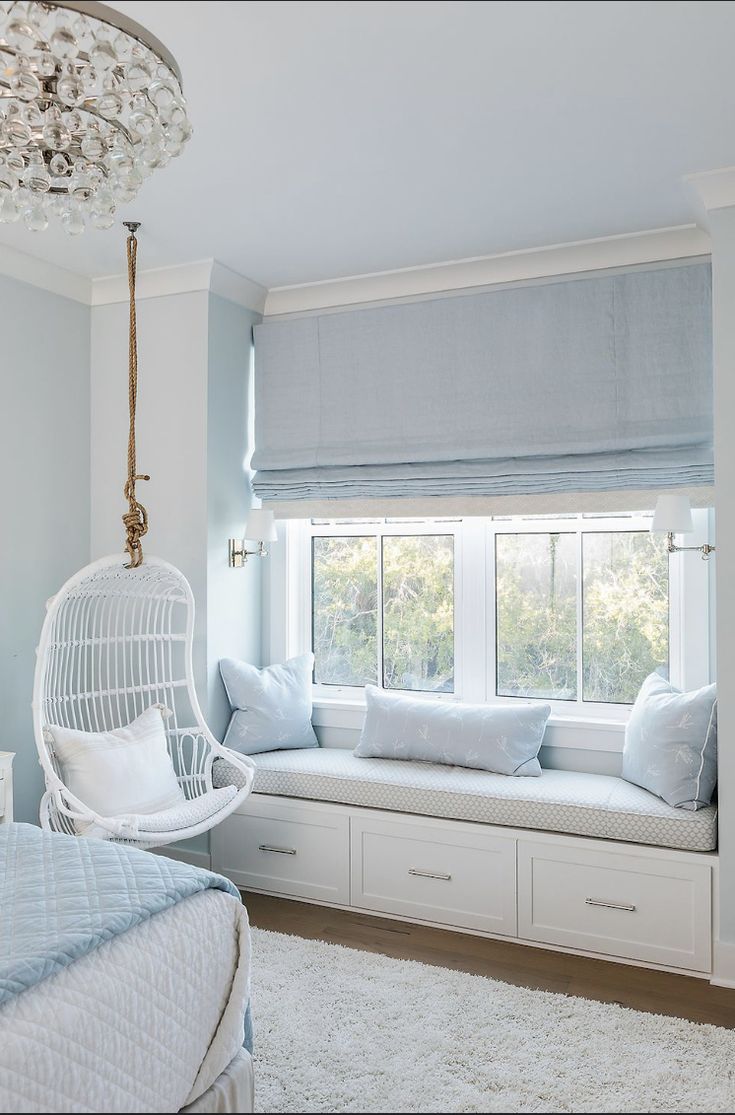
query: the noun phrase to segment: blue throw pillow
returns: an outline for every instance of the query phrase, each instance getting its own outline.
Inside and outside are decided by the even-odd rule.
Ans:
[[[624,779],[648,790],[673,806],[689,810],[697,810],[711,803],[717,780],[717,739],[716,688],[715,684],[687,693],[681,692],[658,674],[651,674],[644,682],[634,704],[626,729],[622,774]]]
[[[243,754],[254,754],[274,750],[317,747],[318,743],[311,721],[313,654],[305,654],[281,664],[259,669],[245,662],[224,658],[220,663],[220,672],[233,712],[224,742],[225,745]]]
[[[537,758],[551,709],[549,704],[478,705],[393,695],[368,684],[366,688],[367,712],[360,740],[354,752],[356,756],[419,760],[478,769],[508,775],[540,775],[541,768]]]

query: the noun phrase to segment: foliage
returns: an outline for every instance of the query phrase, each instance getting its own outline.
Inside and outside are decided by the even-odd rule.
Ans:
[[[644,678],[656,669],[668,670],[669,644],[668,613],[669,609],[668,558],[665,548],[650,533],[592,533],[584,537],[584,640],[583,672],[585,700],[632,703]]]
[[[313,542],[313,572],[315,679],[320,683],[357,686],[378,681],[381,620],[378,614],[379,564],[382,555],[382,588],[383,684],[390,688],[452,692],[454,685],[454,549],[452,535],[368,536],[314,537]],[[647,532],[585,532],[583,536],[582,649],[581,676],[584,700],[631,704],[645,675],[668,664],[668,565],[666,553]],[[496,544],[497,692],[502,695],[574,700],[578,694],[578,537],[575,533],[497,534]]]
[[[588,532],[583,535],[582,663],[583,699],[590,702],[632,703],[644,678],[655,669],[668,667],[668,562],[666,552],[647,532]],[[577,697],[577,608],[576,535],[518,534],[497,536],[497,571],[498,693],[572,700]]]
[[[384,685],[389,688],[453,692],[454,656],[454,548],[452,536],[392,536],[383,539],[384,657]]]
[[[577,694],[576,618],[577,575],[576,570],[576,536],[572,534],[518,534],[496,535],[496,550],[497,692],[502,695],[574,700]]]
[[[377,682],[377,546],[375,537],[314,537],[313,542],[313,614],[315,665],[315,681],[325,684],[346,685],[363,685]]]

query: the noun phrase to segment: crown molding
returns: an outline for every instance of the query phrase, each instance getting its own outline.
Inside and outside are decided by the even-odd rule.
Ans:
[[[589,271],[709,255],[711,248],[707,232],[692,224],[642,232],[447,262],[434,265],[383,272],[301,285],[272,288],[268,293],[265,305],[265,317],[425,296],[459,290]]]
[[[136,296],[140,300],[197,291],[210,292],[259,314],[264,312],[267,290],[255,282],[231,270],[212,258],[168,267],[140,270],[137,277]],[[127,302],[129,297],[127,274],[123,274],[91,279],[6,245],[0,244],[0,276],[23,282],[92,307]]]
[[[711,211],[735,206],[735,167],[731,166],[685,176],[684,182],[692,198],[699,222],[705,229],[709,226],[708,215]]]
[[[214,260],[210,280],[210,292],[250,310],[262,315],[264,313],[267,297],[267,289],[254,281],[233,271]]]
[[[267,292],[263,287],[249,279],[234,272],[212,259],[173,266],[139,271],[136,288],[136,297],[141,300],[200,291],[210,292],[258,313],[264,310]],[[127,302],[129,297],[127,274],[96,278],[91,281],[92,292],[91,305],[96,306]]]
[[[411,298],[597,270],[690,258],[711,253],[709,234],[695,224],[456,261],[269,290],[212,259],[139,271],[136,294],[140,300],[198,291],[210,292],[260,315],[275,316]],[[0,244],[0,273],[93,307],[127,302],[129,296],[126,274],[91,279]],[[706,191],[707,209],[735,204],[735,167],[688,178],[689,186]]]
[[[0,275],[34,286],[87,305],[91,305],[92,284],[90,279],[16,249],[0,244]]]

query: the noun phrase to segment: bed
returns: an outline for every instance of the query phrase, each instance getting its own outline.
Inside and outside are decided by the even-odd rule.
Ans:
[[[249,1014],[250,937],[246,911],[232,885],[222,878],[164,857],[113,843],[44,832],[32,825],[0,825],[0,1112],[252,1112],[253,1084]]]

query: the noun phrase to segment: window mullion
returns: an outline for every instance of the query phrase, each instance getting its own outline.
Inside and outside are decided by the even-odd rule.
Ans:
[[[383,689],[385,676],[384,659],[384,608],[383,585],[383,542],[384,532],[381,526],[376,532],[376,553],[377,579],[376,620],[378,684],[379,688]]]
[[[576,617],[577,625],[577,703],[579,708],[583,705],[584,691],[584,679],[583,656],[584,652],[583,641],[583,613],[584,605],[583,582],[584,567],[583,544],[584,534],[582,530],[578,528],[577,539],[577,613]]]
[[[455,638],[456,695],[472,702],[484,702],[487,697],[487,656],[489,644],[486,625],[486,593],[487,589],[486,550],[487,524],[482,518],[466,518],[455,536]]]

